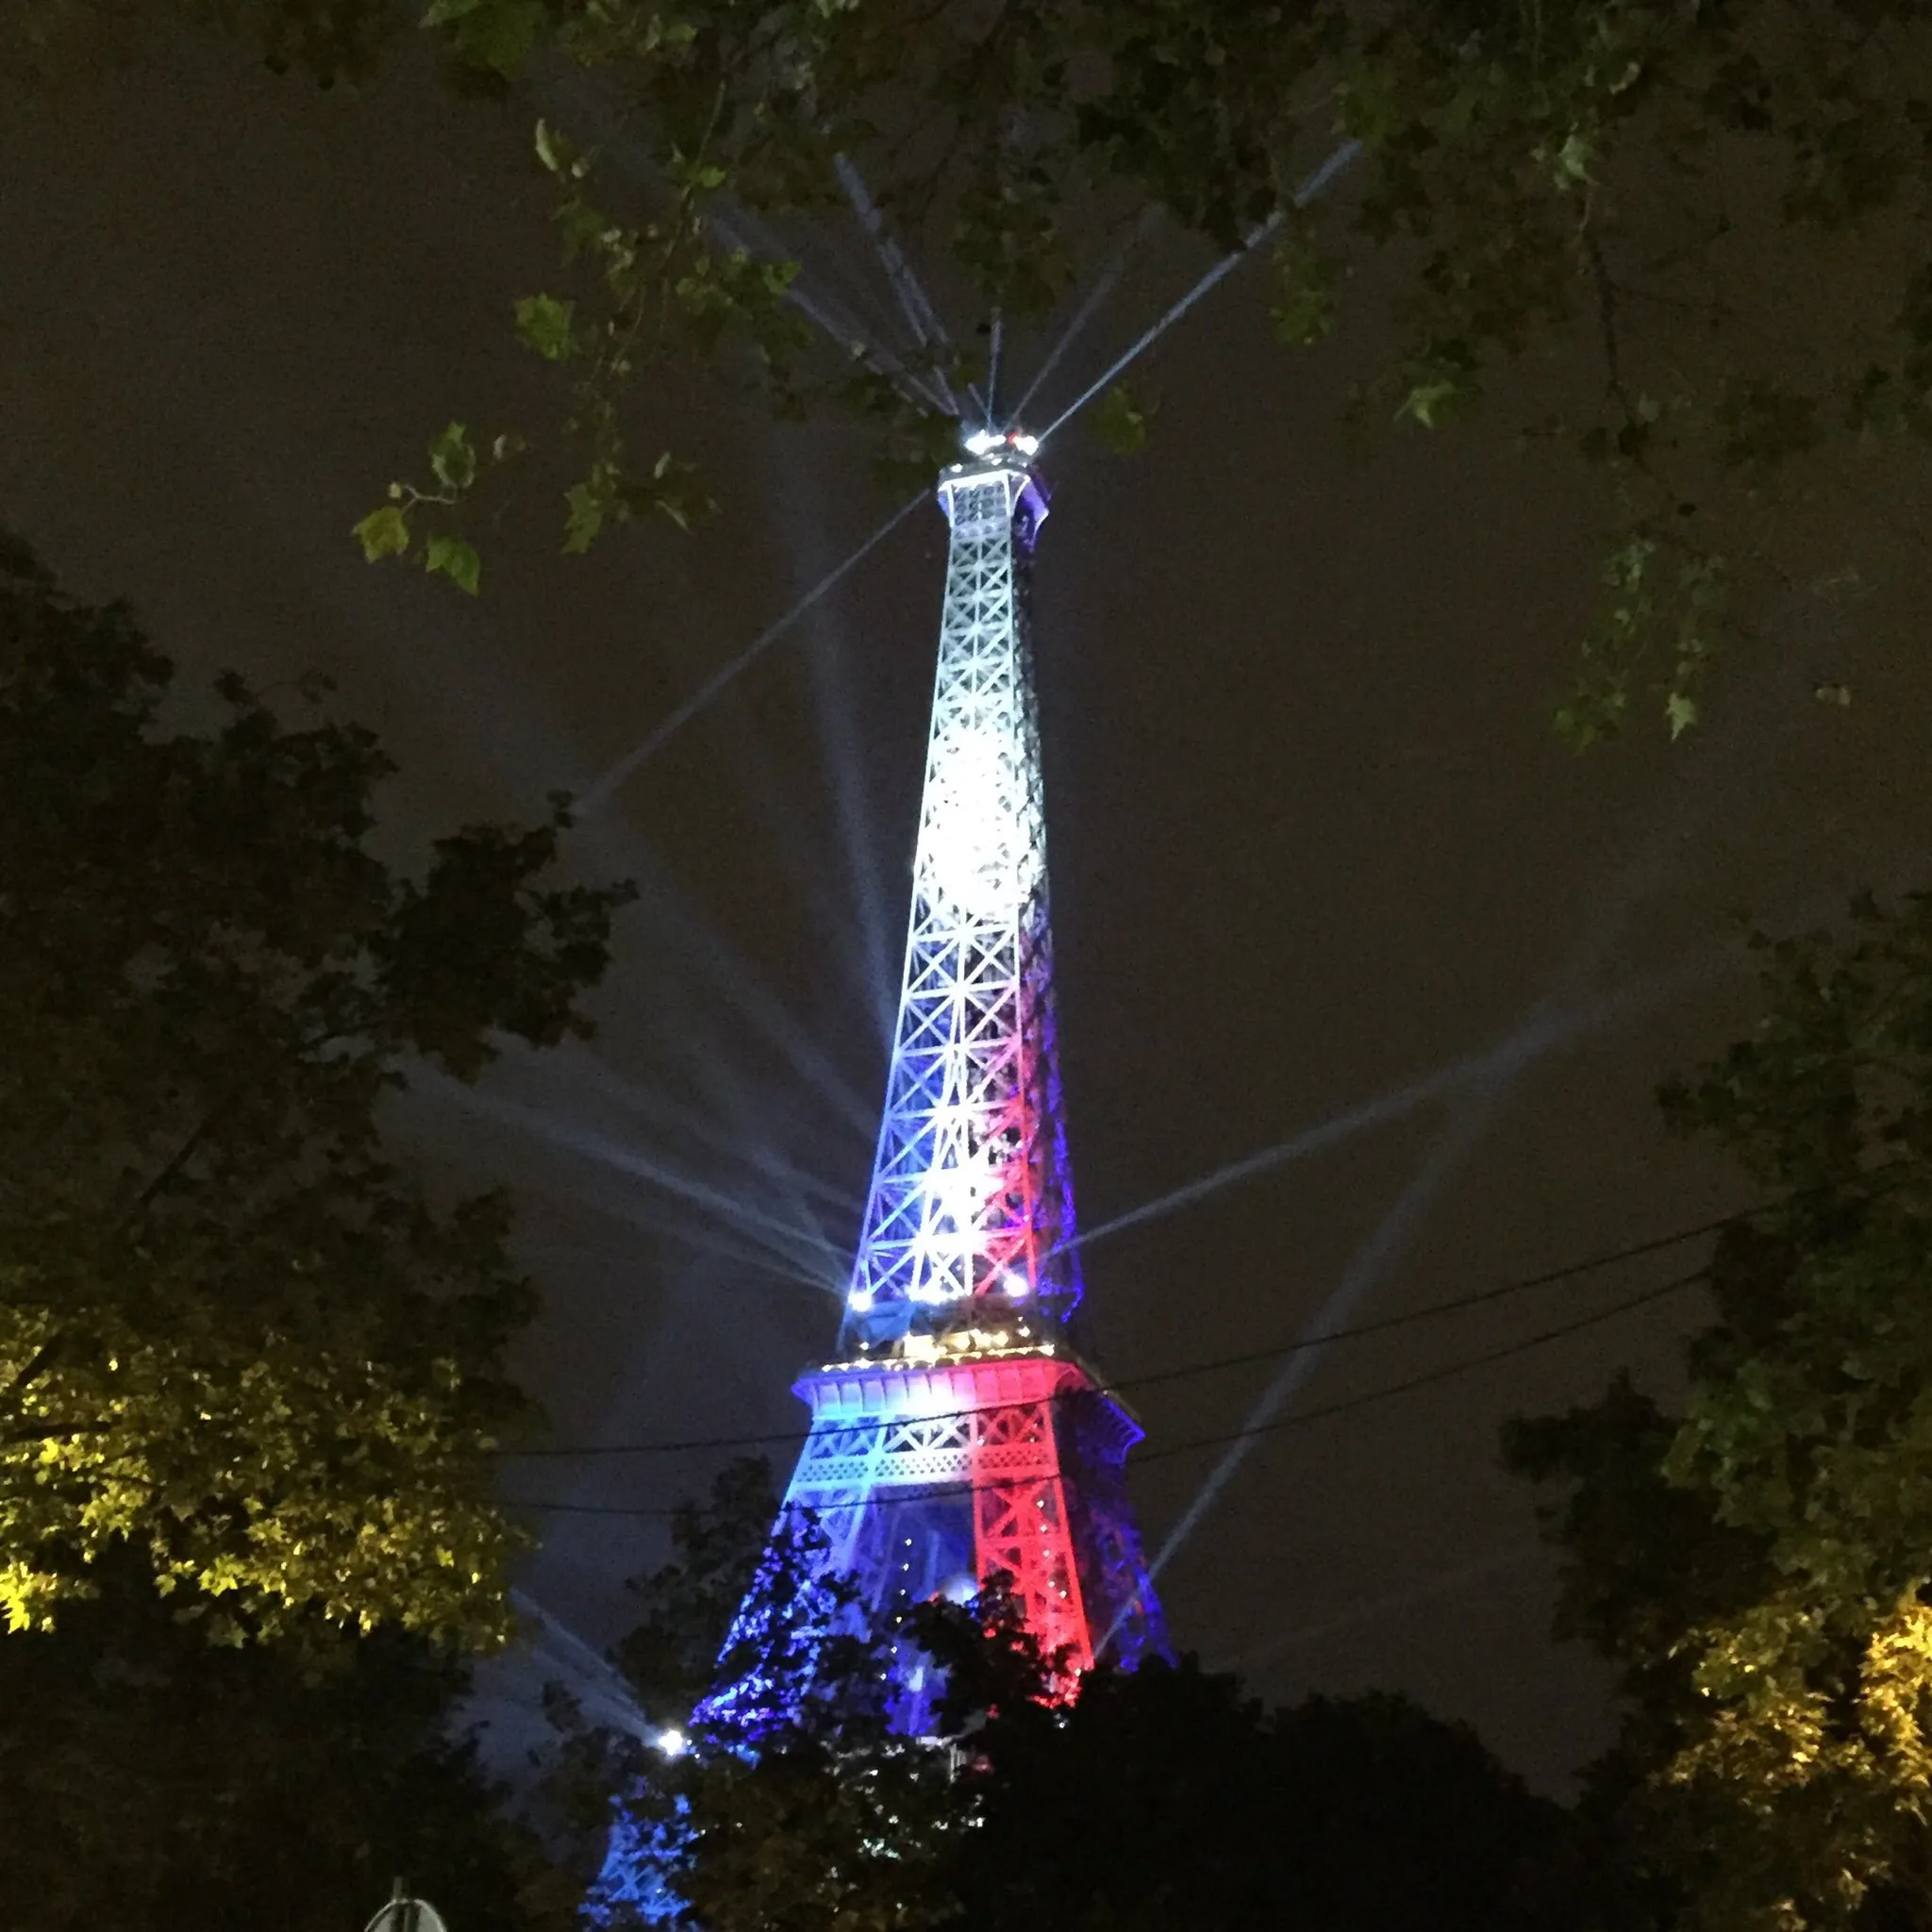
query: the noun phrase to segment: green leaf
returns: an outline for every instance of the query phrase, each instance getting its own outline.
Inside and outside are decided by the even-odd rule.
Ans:
[[[1276,339],[1288,347],[1307,347],[1333,334],[1337,320],[1337,290],[1341,266],[1301,235],[1290,234],[1277,247],[1274,258],[1277,298],[1271,314]]]
[[[450,46],[461,62],[509,80],[521,71],[546,16],[541,0],[432,0],[421,24],[426,28],[448,27]]]
[[[1148,442],[1151,418],[1158,412],[1158,402],[1123,382],[1106,391],[1095,413],[1095,428],[1111,453],[1124,457],[1139,453]]]
[[[573,330],[575,302],[561,300],[543,294],[520,299],[515,303],[516,332],[522,342],[548,360],[560,361],[568,358],[576,347]]]
[[[394,505],[387,505],[372,512],[354,526],[353,533],[361,545],[366,561],[374,562],[386,557],[405,554],[409,547],[410,533],[405,512]]]
[[[1410,389],[1397,413],[1397,421],[1408,416],[1424,428],[1435,429],[1464,396],[1464,386],[1451,379],[1441,379],[1417,384]]]
[[[580,482],[570,487],[565,492],[568,508],[564,552],[568,554],[584,554],[601,531],[609,504],[605,492],[592,487],[589,482]]]
[[[471,595],[478,594],[480,580],[480,558],[475,547],[464,540],[444,535],[429,539],[425,565],[428,572],[444,574],[459,588]]]
[[[1588,184],[1592,180],[1591,168],[1596,157],[1595,143],[1580,130],[1571,130],[1555,158],[1553,167],[1554,179],[1560,190]]]
[[[432,470],[438,480],[450,491],[460,492],[475,481],[477,466],[476,453],[468,441],[465,425],[453,421],[430,444],[428,454]]]
[[[1698,722],[1700,712],[1697,701],[1687,693],[1680,691],[1669,693],[1665,708],[1670,738],[1674,741]]]
[[[535,149],[541,164],[550,174],[561,175],[570,170],[577,158],[575,149],[541,117],[536,124],[534,137]]]

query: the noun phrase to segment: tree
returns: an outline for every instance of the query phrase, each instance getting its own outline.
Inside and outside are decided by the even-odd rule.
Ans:
[[[919,319],[896,341],[819,344],[789,299],[800,264],[778,236],[833,216],[874,225],[972,312],[1029,325],[1083,284],[1151,208],[1198,242],[1271,256],[1275,331],[1292,348],[1354,326],[1374,358],[1349,407],[1359,416],[1428,432],[1499,401],[1523,438],[1569,450],[1602,475],[1599,608],[1558,724],[1583,744],[1649,714],[1676,735],[1695,723],[1720,640],[1755,634],[1782,599],[1852,597],[1898,542],[1887,447],[1919,458],[1932,431],[1931,18],[1909,0],[1762,0],[1669,8],[1624,0],[1415,0],[1395,8],[1322,0],[992,0],[989,5],[802,0],[426,0],[418,16],[459,88],[514,103],[535,71],[582,70],[583,126],[534,123],[533,153],[555,191],[564,261],[553,289],[505,291],[506,319],[561,384],[554,424],[437,433],[425,479],[396,482],[357,532],[371,558],[406,556],[475,591],[481,505],[533,444],[567,447],[560,518],[567,550],[640,515],[690,522],[711,497],[655,417],[674,373],[696,365],[791,414],[828,405],[872,421],[886,468],[923,482],[958,443],[939,399],[990,375],[986,333],[960,346]],[[377,0],[238,0],[216,8],[281,65],[330,80],[367,74],[407,16]],[[1116,392],[1100,420],[1124,445],[1145,440],[1145,399]],[[1327,161],[1348,163],[1336,191],[1305,206],[1300,190]]]
[[[583,549],[610,523],[660,511],[683,523],[708,499],[651,420],[666,370],[695,362],[791,412],[827,403],[870,416],[894,471],[922,476],[956,444],[935,397],[989,376],[986,337],[963,349],[923,324],[897,344],[854,341],[819,354],[788,298],[799,261],[741,239],[849,208],[977,307],[1023,326],[1083,284],[1149,208],[1220,251],[1254,245],[1272,256],[1275,330],[1293,348],[1356,323],[1376,358],[1350,405],[1357,415],[1428,432],[1500,396],[1522,436],[1565,448],[1602,473],[1601,605],[1559,724],[1584,743],[1649,712],[1675,735],[1694,723],[1721,636],[1752,633],[1780,597],[1851,595],[1896,541],[1876,451],[1932,438],[1932,278],[1927,272],[1932,21],[1906,0],[1762,0],[1675,8],[1601,0],[1494,8],[1435,0],[1388,9],[1330,1],[1061,0],[985,6],[627,0],[430,0],[421,17],[458,76],[508,96],[538,59],[577,66],[647,188],[612,181],[588,137],[539,121],[533,148],[554,187],[566,262],[556,289],[515,294],[515,333],[561,380],[560,429],[575,451],[564,508],[565,548]],[[453,424],[431,445],[429,481],[397,485],[359,531],[371,557],[408,554],[475,590],[472,498],[526,444],[520,431],[477,440]],[[342,26],[343,62],[365,58],[377,8],[262,3],[271,46],[329,73],[332,56],[307,35],[320,19]],[[1143,441],[1149,410],[1122,391],[1101,412],[1120,441]],[[1304,207],[1299,191],[1326,158],[1351,166],[1335,192]]]
[[[689,1746],[658,1759],[634,1758],[614,1805],[610,1855],[588,1907],[593,1922],[610,1927],[667,1923],[722,1932],[903,1932],[948,1922],[958,1911],[943,1875],[952,1840],[968,1821],[942,1750],[893,1729],[896,1683],[909,1632],[875,1626],[856,1586],[829,1567],[829,1542],[810,1513],[791,1509],[753,1540],[749,1508],[768,1473],[750,1458],[727,1468],[714,1485],[712,1511],[683,1511],[678,1542],[688,1560],[664,1567],[641,1588],[648,1608],[641,1641],[620,1644],[618,1657],[644,1660],[652,1682],[687,1693],[700,1644],[716,1631],[699,1686],[710,1691],[690,1720]],[[738,1574],[744,1582],[721,1620],[725,1596],[712,1579]]]
[[[502,1573],[520,1541],[492,1498],[491,1451],[529,1412],[504,1369],[503,1349],[533,1304],[505,1255],[506,1202],[492,1194],[439,1212],[383,1145],[377,1108],[419,1060],[473,1079],[509,1036],[541,1046],[588,1028],[575,1001],[602,972],[618,889],[548,883],[566,813],[531,831],[479,825],[441,840],[424,877],[403,876],[370,852],[374,790],[391,769],[369,732],[331,721],[290,730],[232,676],[220,685],[226,718],[209,736],[162,729],[171,670],[121,608],[89,608],[62,596],[24,546],[8,538],[0,547],[0,990],[10,1018],[0,1105],[0,1612],[13,1631],[47,1626],[117,1550],[137,1550],[177,1614],[231,1641],[319,1618],[365,1629],[388,1622],[446,1641],[485,1641],[508,1626]]]
[[[1524,1932],[1590,1923],[1571,1871],[1568,1821],[1558,1806],[1529,1793],[1465,1727],[1442,1723],[1400,1697],[1317,1698],[1271,1711],[1225,1677],[1185,1658],[1177,1667],[1153,1660],[1134,1673],[1092,1672],[1070,1707],[1007,1701],[971,1737],[977,1827],[958,1840],[957,1882],[969,1923],[998,1928],[1058,1924],[1118,1928],[1270,1926],[1287,1932]]]
[[[633,1579],[627,1588],[642,1607],[641,1619],[614,1648],[613,1658],[654,1720],[682,1729],[699,1701],[712,1686],[732,1624],[754,1582],[779,1507],[767,1457],[747,1455],[729,1461],[713,1480],[708,1504],[687,1501],[678,1507],[671,1524],[672,1559],[648,1575]]]
[[[109,1924],[125,1932],[343,1932],[365,1924],[400,1873],[462,1932],[572,1932],[579,1890],[528,1829],[505,1816],[464,1744],[446,1735],[464,1673],[445,1652],[392,1627],[351,1638],[310,1613],[275,1642],[218,1647],[170,1613],[139,1562],[127,1551],[103,1564],[94,1600],[64,1607],[58,1628],[0,1640],[0,1877],[10,1932],[71,1932]]]
[[[1932,898],[1921,893],[1888,911],[1862,900],[1845,935],[1815,934],[1765,945],[1765,1011],[1753,1035],[1664,1097],[1673,1123],[1724,1145],[1777,1203],[1725,1230],[1710,1268],[1716,1318],[1688,1347],[1688,1395],[1674,1414],[1620,1380],[1594,1407],[1516,1425],[1509,1446],[1519,1469],[1557,1488],[1551,1526],[1567,1552],[1559,1626],[1621,1665],[1629,1712],[1620,1751],[1599,1773],[1667,1909],[1711,1932],[1932,1925],[1932,1308],[1924,1289],[1932,1264]]]
[[[741,1620],[719,1697],[692,1731],[696,1749],[641,1774],[621,1809],[617,1852],[595,1904],[600,1923],[620,1927],[644,1917],[724,1932],[916,1932],[953,1925],[1247,1928],[1315,1932],[1570,1932],[1591,1924],[1580,1841],[1559,1807],[1529,1794],[1464,1727],[1442,1724],[1400,1698],[1318,1699],[1273,1712],[1192,1660],[1088,1674],[1069,1701],[998,1576],[969,1605],[938,1600],[911,1607],[891,1632],[856,1623],[857,1600],[823,1571],[823,1544],[807,1524],[783,1530],[767,1551],[752,1615]],[[895,1684],[920,1669],[943,1674],[932,1739],[894,1732]],[[741,1673],[752,1694],[729,1695]]]

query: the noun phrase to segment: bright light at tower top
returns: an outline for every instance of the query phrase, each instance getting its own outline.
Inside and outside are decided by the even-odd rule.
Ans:
[[[1018,428],[1003,430],[986,427],[968,433],[963,440],[964,448],[975,458],[984,458],[1009,452],[1029,459],[1037,453],[1040,446],[1039,439]]]

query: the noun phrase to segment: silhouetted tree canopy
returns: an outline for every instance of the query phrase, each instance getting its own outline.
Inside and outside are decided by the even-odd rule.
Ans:
[[[1716,1319],[1689,1344],[1686,1399],[1669,1408],[1620,1378],[1594,1407],[1514,1425],[1508,1446],[1519,1469],[1553,1486],[1551,1527],[1567,1553],[1558,1624],[1621,1667],[1628,1714],[1620,1748],[1597,1774],[1603,1803],[1621,1816],[1632,1862],[1666,1922],[1712,1932],[1932,1924],[1932,898],[1921,893],[1888,910],[1862,900],[1846,934],[1811,934],[1765,946],[1763,1015],[1750,1036],[1664,1097],[1673,1120],[1729,1150],[1779,1204],[1725,1230],[1710,1268]]]
[[[464,1674],[446,1654],[392,1627],[352,1638],[308,1615],[273,1642],[217,1647],[174,1615],[125,1553],[97,1572],[99,1597],[64,1607],[57,1630],[0,1637],[0,1887],[8,1932],[360,1932],[400,1874],[461,1932],[572,1932],[583,1878],[557,1864],[529,1829],[510,1820],[450,1726]]]
[[[563,815],[530,831],[476,825],[440,840],[422,877],[403,874],[371,851],[375,791],[391,767],[367,730],[328,721],[287,728],[235,677],[222,682],[223,723],[210,734],[171,729],[162,715],[173,672],[123,608],[91,608],[63,596],[23,545],[6,538],[0,549],[0,987],[9,1023],[0,1090],[0,1622],[16,1631],[48,1625],[118,1550],[136,1550],[175,1614],[231,1642],[314,1616],[355,1628],[391,1623],[456,1641],[486,1641],[507,1627],[504,1568],[520,1542],[492,1497],[491,1450],[528,1417],[503,1357],[533,1300],[506,1257],[507,1202],[491,1194],[439,1211],[384,1142],[377,1108],[417,1062],[473,1079],[509,1038],[542,1047],[587,1027],[575,1001],[602,972],[617,890],[551,882]]]

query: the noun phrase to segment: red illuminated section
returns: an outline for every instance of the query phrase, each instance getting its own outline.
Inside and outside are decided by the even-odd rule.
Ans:
[[[969,1374],[976,1404],[985,1405],[973,1420],[968,1468],[973,1495],[976,1569],[981,1583],[1002,1572],[1012,1579],[1013,1594],[1043,1656],[1064,1656],[1066,1669],[1075,1675],[1091,1668],[1096,1647],[1082,1590],[1055,1423],[1056,1402],[1094,1393],[1085,1373],[1066,1358],[1035,1357],[1019,1361],[974,1364]]]
[[[1158,1613],[1122,1489],[1122,1464],[1141,1427],[1077,1359],[1049,1342],[1011,1346],[1012,1335],[982,1332],[907,1340],[892,1359],[830,1364],[796,1385],[812,1410],[812,1428],[787,1496],[788,1506],[808,1508],[829,1535],[828,1566],[853,1575],[882,1611],[905,1590],[916,1597],[945,1586],[949,1563],[968,1561],[978,1584],[1003,1574],[1042,1654],[1059,1657],[1068,1679],[1087,1671],[1101,1655],[1132,1663],[1148,1646],[1162,1647]],[[921,1542],[941,1536],[948,1510],[960,1534],[970,1525],[970,1554],[943,1559],[922,1551]]]

